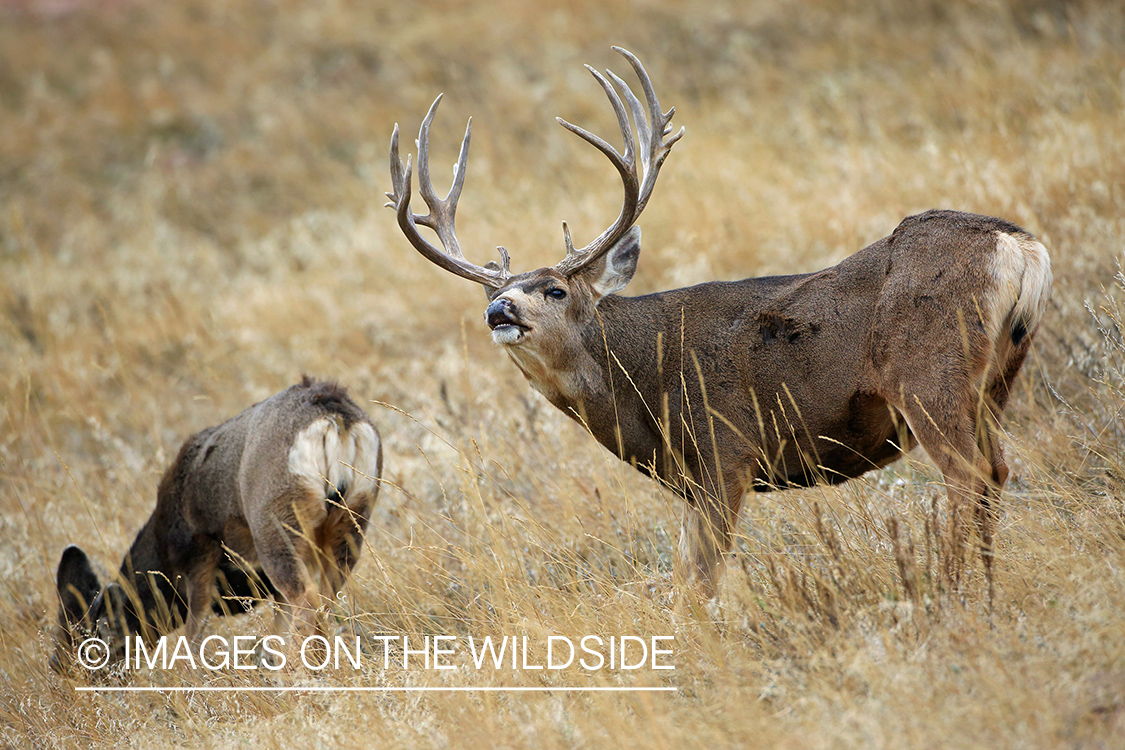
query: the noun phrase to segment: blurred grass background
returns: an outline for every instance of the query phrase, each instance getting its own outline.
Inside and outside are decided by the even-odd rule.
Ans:
[[[549,747],[755,745],[783,747],[1119,747],[1125,744],[1125,459],[1123,455],[1125,280],[1120,276],[1125,222],[1125,6],[1092,0],[639,2],[452,3],[5,0],[0,3],[0,618],[0,744],[19,746],[288,746],[292,744]],[[468,256],[480,264],[502,243],[520,271],[560,259],[562,218],[583,244],[617,216],[620,183],[602,157],[554,124],[555,114],[609,136],[613,116],[582,62],[626,72],[611,44],[637,52],[687,135],[669,160],[644,218],[645,250],[630,295],[708,280],[817,270],[890,232],[903,216],[936,206],[997,215],[1025,226],[1052,250],[1054,301],[1008,412],[1006,443],[1013,474],[1000,511],[997,608],[989,615],[978,570],[962,603],[943,590],[933,563],[942,539],[939,477],[922,454],[845,486],[751,497],[715,623],[675,622],[668,608],[678,505],[608,453],[537,395],[488,340],[480,290],[424,262],[400,236],[385,202],[388,136],[395,121],[411,136],[436,93],[446,94],[433,134],[435,176],[445,185],[466,117],[474,116],[474,137],[458,230]],[[387,484],[339,618],[370,632],[417,635],[677,634],[673,695],[86,695],[46,669],[58,553],[74,541],[112,571],[153,505],[157,480],[185,437],[294,382],[303,371],[344,381],[383,429]],[[344,685],[650,684],[655,676],[461,672],[453,676],[372,672],[276,678]],[[211,632],[262,633],[270,620],[264,613],[210,624]],[[204,675],[131,675],[125,683],[201,684]],[[262,685],[254,673],[216,677],[217,684]]]

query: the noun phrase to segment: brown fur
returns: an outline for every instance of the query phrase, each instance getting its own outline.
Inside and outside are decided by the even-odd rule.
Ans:
[[[746,491],[840,482],[891,463],[918,440],[938,465],[948,486],[957,536],[965,537],[964,511],[970,498],[980,498],[977,520],[987,565],[991,560],[990,506],[1008,474],[995,432],[1013,380],[1028,349],[1038,320],[1023,321],[1027,330],[1018,346],[1012,343],[1009,321],[985,320],[1000,286],[991,270],[1000,232],[1033,242],[1026,232],[1000,219],[947,211],[933,211],[905,219],[894,233],[832,267],[816,273],[712,283],[632,298],[598,295],[604,262],[564,279],[552,268],[515,276],[503,289],[490,290],[490,312],[498,305],[528,328],[506,350],[532,384],[560,409],[581,422],[611,451],[680,492],[689,503],[681,536],[681,574],[713,594]],[[568,295],[559,301],[544,292],[559,285]]]
[[[308,635],[316,630],[321,588],[315,583],[319,573],[327,595],[337,594],[357,560],[381,475],[381,448],[374,424],[341,386],[305,377],[301,383],[257,404],[224,423],[195,434],[186,441],[159,484],[157,504],[122,563],[117,581],[102,589],[84,553],[73,545],[64,552],[58,571],[60,643],[52,663],[60,667],[72,646],[75,630],[96,628],[120,645],[122,636],[141,633],[148,639],[168,633],[183,622],[187,637],[198,640],[208,613],[231,611],[231,598],[246,602],[272,593],[278,604],[278,628]],[[291,457],[300,435],[322,421],[327,420],[340,437],[367,440],[368,452],[354,456],[355,469],[371,478],[362,480],[351,473],[352,485],[332,486],[326,478],[294,473]],[[307,442],[333,462],[322,437],[320,446]],[[357,424],[366,426],[356,437]]]

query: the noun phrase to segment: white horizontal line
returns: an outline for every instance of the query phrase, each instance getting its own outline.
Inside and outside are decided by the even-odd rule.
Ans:
[[[484,686],[480,687],[464,686],[449,686],[382,687],[280,686],[276,687],[260,686],[235,687],[229,686],[204,686],[194,687],[180,686],[168,687],[134,686],[106,687],[91,686],[74,688],[76,692],[674,692],[678,691],[678,687],[628,687],[606,686],[576,687],[572,686],[554,687],[534,686],[526,687]]]

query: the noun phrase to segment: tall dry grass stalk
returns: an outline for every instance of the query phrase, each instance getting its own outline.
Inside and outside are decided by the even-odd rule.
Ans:
[[[389,746],[1117,747],[1125,743],[1125,459],[1122,452],[1125,194],[1125,11],[1118,2],[1031,0],[964,2],[611,2],[529,3],[66,2],[23,0],[0,4],[0,586],[0,745],[287,746],[295,744]],[[434,162],[453,161],[459,124],[472,114],[475,134],[458,236],[478,263],[503,243],[521,270],[556,261],[562,250],[558,221],[566,217],[580,243],[609,223],[619,204],[617,180],[598,157],[552,123],[555,114],[613,133],[613,122],[580,63],[615,64],[611,43],[636,51],[689,132],[667,165],[644,220],[645,248],[632,294],[720,278],[806,271],[829,265],[892,230],[902,216],[936,206],[1003,216],[1028,228],[1051,248],[1056,277],[1052,306],[1007,414],[1005,443],[1013,472],[998,511],[996,604],[989,612],[979,562],[973,561],[955,594],[947,570],[948,523],[938,474],[921,453],[844,486],[757,495],[748,502],[719,611],[677,620],[668,608],[679,506],[541,400],[487,340],[479,291],[429,266],[404,243],[383,204],[388,136],[396,120],[410,133],[437,92],[446,92]],[[462,660],[451,673],[374,669],[312,674],[145,672],[110,678],[110,685],[669,685],[676,694],[82,694],[88,676],[57,677],[46,668],[55,603],[52,574],[62,547],[76,541],[111,570],[153,505],[157,480],[184,437],[291,383],[304,371],[342,380],[378,421],[387,443],[386,482],[359,567],[333,612],[341,632],[412,636],[675,634],[673,673],[475,671]],[[269,613],[211,621],[209,633],[263,633]]]

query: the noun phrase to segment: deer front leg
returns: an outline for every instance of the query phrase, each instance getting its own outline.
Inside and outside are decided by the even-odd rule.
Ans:
[[[221,550],[219,544],[211,543],[199,549],[191,560],[187,578],[187,601],[188,609],[185,621],[185,634],[194,650],[197,652],[202,640],[203,628],[210,613],[215,590],[215,581]]]
[[[675,575],[677,583],[687,586],[700,602],[707,602],[717,596],[719,583],[725,568],[725,557],[733,547],[733,533],[736,525],[741,503],[741,494],[728,495],[728,503],[699,493],[685,507],[683,512]]]

